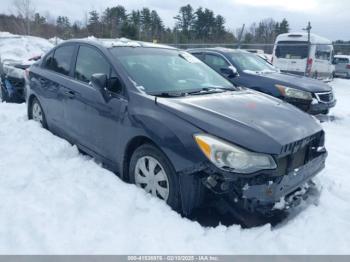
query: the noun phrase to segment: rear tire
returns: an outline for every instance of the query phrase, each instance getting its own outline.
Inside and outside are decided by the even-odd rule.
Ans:
[[[40,103],[37,98],[33,98],[33,99],[30,106],[29,113],[29,119],[33,120],[39,123],[43,128],[47,128],[46,119],[44,112]]]
[[[129,178],[130,182],[145,190],[148,193],[165,201],[170,207],[176,211],[180,211],[180,191],[178,175],[176,174],[175,170],[170,162],[160,150],[151,144],[144,144],[135,150],[131,158],[129,165]]]

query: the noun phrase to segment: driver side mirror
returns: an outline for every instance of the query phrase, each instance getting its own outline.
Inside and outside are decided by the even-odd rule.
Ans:
[[[230,66],[226,68],[222,68],[221,67],[220,72],[223,74],[228,77],[236,77],[238,76],[238,72],[236,68],[234,66]]]
[[[106,74],[98,73],[96,73],[91,76],[91,83],[93,87],[94,87],[101,92],[102,91],[107,87],[108,78]]]

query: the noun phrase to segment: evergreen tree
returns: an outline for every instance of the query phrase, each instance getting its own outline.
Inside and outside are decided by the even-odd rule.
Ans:
[[[188,39],[189,41],[192,37],[193,28],[196,17],[195,16],[192,6],[188,4],[188,5],[180,7],[177,17],[176,15],[174,18],[176,21],[176,28],[180,29],[184,37]]]
[[[71,33],[71,27],[70,22],[68,17],[64,16],[58,16],[57,21],[56,19],[57,34],[60,38],[67,39],[71,38],[72,34]]]
[[[94,10],[89,12],[89,15],[87,28],[90,35],[97,37],[101,37],[101,26],[99,14],[98,15],[97,11]]]

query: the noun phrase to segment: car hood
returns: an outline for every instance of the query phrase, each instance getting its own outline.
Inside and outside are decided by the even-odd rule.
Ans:
[[[302,76],[299,76],[290,74],[274,72],[275,73],[266,73],[261,75],[261,77],[271,80],[272,80],[276,83],[274,84],[279,84],[299,89],[305,91],[313,93],[318,92],[328,92],[332,90],[332,88],[327,84],[319,80],[314,79]]]
[[[313,117],[301,111],[293,106],[272,97],[249,90],[245,91],[227,92],[219,94],[213,94],[175,98],[157,98],[157,105],[171,112],[181,118],[191,123],[205,132],[241,146],[252,151],[273,154],[280,154],[284,146],[293,142],[299,141],[322,130],[320,126]]]

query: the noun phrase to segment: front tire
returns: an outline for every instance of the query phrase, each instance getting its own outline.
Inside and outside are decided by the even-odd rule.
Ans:
[[[180,191],[178,177],[171,163],[159,149],[150,144],[145,144],[136,149],[131,158],[129,168],[129,176],[130,182],[145,190],[148,193],[163,200],[176,211],[180,211]]]

